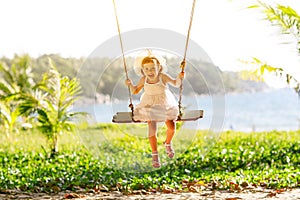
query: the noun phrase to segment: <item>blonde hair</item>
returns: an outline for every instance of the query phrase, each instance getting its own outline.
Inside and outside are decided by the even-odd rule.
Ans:
[[[142,63],[142,67],[144,64],[153,63],[155,64],[155,60],[157,64],[160,65],[160,63],[157,58],[153,57],[145,57],[142,61],[141,65]]]
[[[146,57],[142,60],[141,65],[142,65],[141,72],[144,76],[143,70],[142,69],[144,64],[146,64],[151,63],[156,64],[158,65],[159,73],[163,72],[162,71],[162,67],[163,68],[158,59],[154,57]]]
[[[147,64],[148,63],[155,64],[159,66],[159,69],[160,73],[165,73],[167,70],[168,69],[166,65],[166,59],[161,56],[158,54],[156,55],[152,54],[152,52],[148,50],[147,51],[143,51],[137,55],[134,61],[133,67],[136,74],[140,76],[141,76],[145,75],[142,73],[143,65]]]

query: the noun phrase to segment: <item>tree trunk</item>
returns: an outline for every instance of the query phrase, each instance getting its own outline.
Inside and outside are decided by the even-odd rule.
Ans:
[[[53,140],[51,153],[51,157],[56,156],[57,155],[59,150],[58,147],[58,134],[54,134],[53,139],[52,137]]]

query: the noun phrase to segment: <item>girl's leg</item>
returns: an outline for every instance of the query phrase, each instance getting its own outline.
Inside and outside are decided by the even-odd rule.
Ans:
[[[165,120],[165,123],[167,127],[166,138],[165,142],[166,144],[170,144],[171,143],[175,133],[176,125],[175,121],[171,120],[167,120],[166,122]]]
[[[173,158],[175,154],[174,150],[172,148],[172,140],[174,136],[176,127],[176,124],[174,120],[167,120],[165,123],[167,127],[166,138],[166,139],[164,143],[164,144],[166,148],[166,152],[167,152],[169,158]]]
[[[151,121],[149,121],[148,124],[148,135],[150,144],[152,151],[152,163],[153,167],[158,168],[160,167],[160,163],[159,158],[157,147],[157,122]]]
[[[157,123],[152,121],[149,121],[148,124],[148,135],[150,144],[152,151],[153,152],[157,152]]]

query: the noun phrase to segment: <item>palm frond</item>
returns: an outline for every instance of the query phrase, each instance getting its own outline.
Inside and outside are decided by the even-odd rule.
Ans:
[[[4,63],[0,63],[0,71],[2,72],[3,76],[4,79],[7,80],[9,81],[7,82],[13,82],[14,80],[13,76],[8,66]]]
[[[281,33],[286,34],[292,35],[296,41],[298,46],[298,51],[300,54],[300,16],[294,9],[289,6],[285,6],[278,4],[275,6],[271,6],[258,0],[258,4],[248,8],[255,8],[262,9],[262,11],[265,15],[266,17],[265,19],[271,22],[271,24],[276,26],[280,28],[281,32]]]
[[[8,94],[14,93],[15,92],[13,88],[4,80],[3,80],[1,81],[0,82],[0,95],[4,96]]]
[[[10,109],[8,105],[4,102],[0,101],[0,116],[1,120],[0,121],[5,121],[3,122],[9,123],[11,120]]]
[[[275,67],[268,64],[257,58],[252,58],[252,60],[248,61],[243,61],[243,63],[249,66],[251,66],[252,70],[245,70],[241,71],[239,75],[243,79],[249,80],[264,81],[264,76],[266,71],[267,72],[275,74],[277,76],[281,77],[285,77],[287,84],[291,84],[294,85],[294,88],[297,93],[299,90],[300,83],[294,76],[290,74],[285,72],[282,67]]]

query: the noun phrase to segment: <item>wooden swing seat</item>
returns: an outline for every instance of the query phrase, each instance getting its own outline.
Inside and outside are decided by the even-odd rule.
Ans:
[[[112,122],[117,123],[147,123],[144,121],[137,121],[132,119],[132,113],[130,112],[117,112],[113,117]],[[203,110],[186,110],[188,111],[184,111],[181,116],[178,117],[176,121],[194,121],[200,119],[198,118],[203,118]]]

